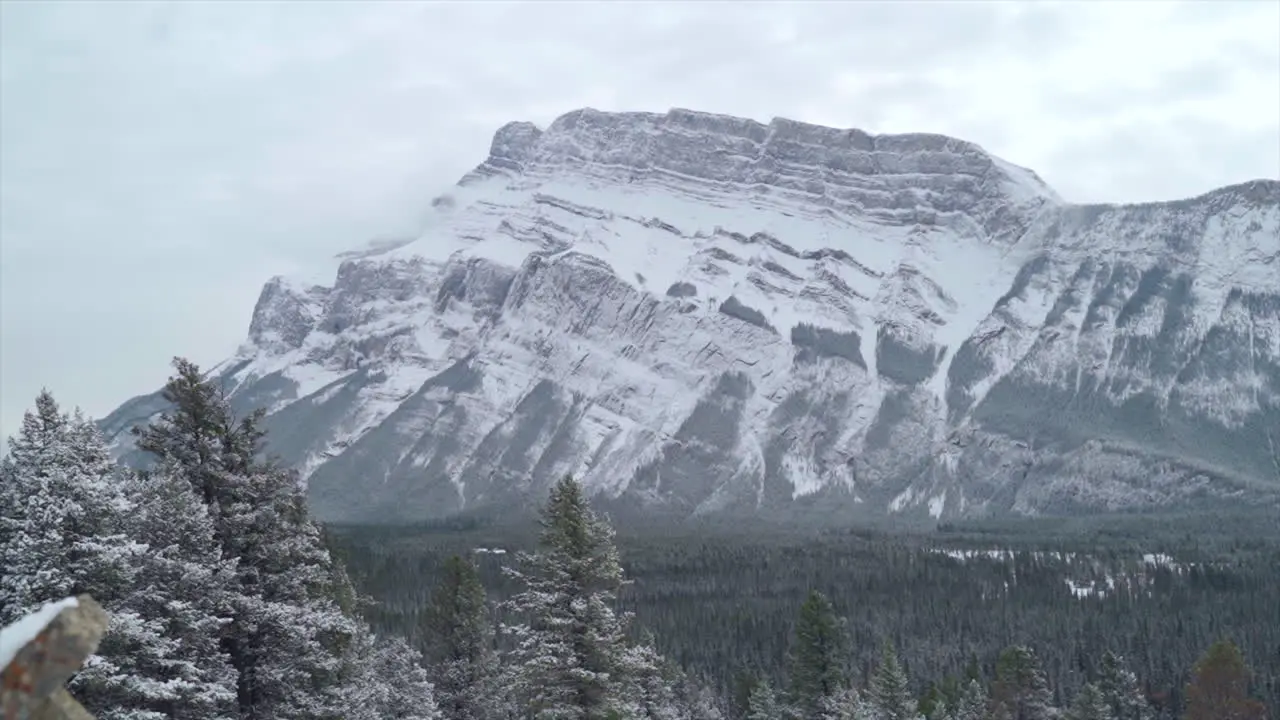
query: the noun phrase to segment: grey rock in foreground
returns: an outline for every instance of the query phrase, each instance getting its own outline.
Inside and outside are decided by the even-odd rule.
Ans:
[[[80,595],[73,605],[61,609],[19,649],[0,671],[0,707],[6,720],[92,720],[93,716],[82,708],[67,691],[66,682],[80,670],[86,659],[95,652],[108,624],[108,615],[89,595]]]
[[[323,519],[368,522],[408,521],[467,512],[524,512],[560,474],[573,473],[614,506],[639,513],[764,515],[820,523],[893,515],[910,522],[975,516],[1276,505],[1280,492],[1280,181],[1256,180],[1176,202],[1135,205],[1077,205],[1065,202],[1035,176],[964,141],[935,135],[873,135],[777,119],[768,123],[683,110],[660,114],[579,110],[542,129],[516,122],[496,132],[489,158],[433,204],[433,216],[417,241],[379,242],[341,257],[330,284],[273,278],[259,298],[245,346],[216,371],[238,409],[267,406],[272,451],[307,475],[312,508]],[[102,423],[128,455],[125,429],[164,407],[157,395],[132,399]]]

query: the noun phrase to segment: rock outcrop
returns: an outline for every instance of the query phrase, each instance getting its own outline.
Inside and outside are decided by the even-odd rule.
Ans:
[[[107,613],[87,594],[48,604],[4,629],[0,639],[0,704],[5,720],[92,720],[93,716],[83,709],[66,690],[66,683],[95,651],[108,623]]]

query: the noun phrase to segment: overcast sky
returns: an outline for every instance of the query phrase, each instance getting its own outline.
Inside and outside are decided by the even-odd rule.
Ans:
[[[875,132],[933,131],[975,141],[1001,157],[1034,169],[1069,201],[1171,200],[1258,177],[1280,178],[1280,2],[1137,2],[926,3],[536,2],[376,3],[306,2],[6,2],[0,8],[0,428],[7,436],[43,384],[65,403],[99,415],[163,382],[175,353],[212,366],[240,344],[262,282],[378,236],[411,231],[430,198],[484,158],[493,130],[511,119],[545,123],[573,108],[661,111],[681,107],[767,119],[777,116]]]

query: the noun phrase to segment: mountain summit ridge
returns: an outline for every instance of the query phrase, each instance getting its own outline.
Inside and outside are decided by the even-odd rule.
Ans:
[[[487,158],[436,201],[423,233],[343,254],[332,285],[273,277],[262,290],[245,344],[216,370],[238,407],[266,406],[273,451],[307,475],[313,509],[323,520],[409,521],[470,510],[521,508],[563,473],[574,473],[594,492],[655,512],[771,514],[838,522],[890,513],[925,520],[976,515],[1170,508],[1208,502],[1277,502],[1280,486],[1280,181],[1251,181],[1171,203],[1084,206],[1065,202],[1036,176],[967,142],[935,134],[877,135],[776,119],[767,123],[679,109],[661,113],[605,113],[587,108],[564,114],[545,128],[510,122],[496,132]],[[157,395],[133,399],[102,422],[128,455],[125,428],[163,408]]]

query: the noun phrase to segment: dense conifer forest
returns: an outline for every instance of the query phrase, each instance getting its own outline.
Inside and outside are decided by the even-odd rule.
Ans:
[[[0,464],[0,620],[8,624],[50,600],[88,592],[108,610],[112,622],[95,656],[70,683],[75,696],[102,720],[218,719],[379,720],[1200,720],[1268,720],[1280,705],[1280,552],[1274,516],[1037,518],[945,525],[925,534],[863,529],[806,530],[769,524],[614,523],[571,477],[554,484],[525,521],[468,518],[415,527],[322,527],[309,517],[299,476],[264,456],[260,412],[237,418],[218,389],[190,362],[178,360],[165,392],[173,409],[135,433],[136,446],[152,457],[146,469],[119,467],[93,423],[42,392]]]
[[[1185,687],[1196,659],[1219,638],[1233,639],[1256,671],[1254,693],[1280,708],[1280,543],[1256,536],[1243,542],[1206,531],[1202,540],[1152,530],[1150,541],[1134,541],[1137,519],[1121,527],[1059,537],[1028,534],[1020,523],[1005,528],[992,524],[950,528],[928,536],[862,532],[735,531],[725,527],[632,529],[619,535],[622,562],[633,582],[621,593],[620,605],[636,614],[638,624],[654,634],[659,648],[727,693],[747,675],[783,680],[797,612],[810,590],[820,590],[845,621],[851,677],[868,683],[886,641],[895,646],[916,693],[926,694],[931,686],[975,675],[990,681],[1001,650],[1018,643],[1036,649],[1057,704],[1065,704],[1095,671],[1108,649],[1124,655],[1143,682],[1143,692],[1169,717],[1177,717],[1185,702]],[[531,537],[490,528],[334,527],[330,537],[355,570],[355,582],[380,601],[369,612],[373,623],[418,640],[419,615],[432,590],[417,578],[435,578],[443,561],[455,554],[471,554],[490,593],[503,598],[514,589],[501,570]]]

